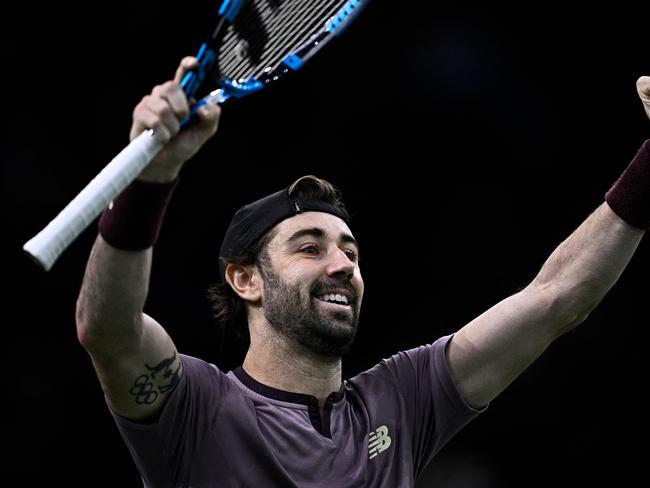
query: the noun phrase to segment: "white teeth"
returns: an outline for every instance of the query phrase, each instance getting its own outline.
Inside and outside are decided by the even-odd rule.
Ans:
[[[319,300],[329,302],[333,302],[342,303],[346,305],[349,303],[347,298],[345,295],[337,294],[324,294],[326,295],[318,296]]]

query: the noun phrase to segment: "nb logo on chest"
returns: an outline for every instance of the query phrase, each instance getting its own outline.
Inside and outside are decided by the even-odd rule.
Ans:
[[[369,433],[369,443],[368,447],[369,451],[369,459],[372,459],[382,452],[388,449],[391,444],[391,439],[388,433],[388,429],[386,425],[382,425],[373,432]]]

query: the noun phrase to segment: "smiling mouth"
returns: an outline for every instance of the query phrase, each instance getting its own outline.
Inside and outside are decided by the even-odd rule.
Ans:
[[[336,293],[330,293],[317,296],[316,295],[316,299],[322,302],[335,304],[337,305],[350,306],[350,301],[347,296],[342,294]]]
[[[318,306],[323,312],[338,313],[344,313],[347,318],[353,312],[353,306],[345,300],[338,300],[330,298],[329,300],[321,298],[322,296],[313,297],[318,304]]]

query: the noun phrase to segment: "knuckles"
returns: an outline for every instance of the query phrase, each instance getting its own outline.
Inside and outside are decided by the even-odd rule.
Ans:
[[[637,80],[636,84],[637,90],[638,88],[639,93],[643,93],[647,95],[650,95],[650,76],[642,76]]]

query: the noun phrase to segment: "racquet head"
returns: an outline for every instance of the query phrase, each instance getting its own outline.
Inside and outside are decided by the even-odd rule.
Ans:
[[[223,0],[219,9],[218,25],[207,41],[202,44],[197,55],[200,66],[185,76],[181,84],[188,97],[194,97],[212,81],[212,88],[215,84],[219,87],[200,100],[193,108],[193,112],[205,103],[223,103],[232,98],[239,98],[255,92],[297,70],[332,39],[341,33],[365,6],[368,0]]]

